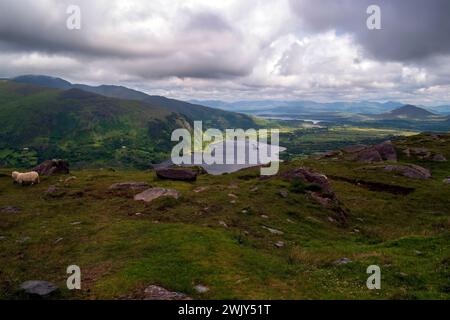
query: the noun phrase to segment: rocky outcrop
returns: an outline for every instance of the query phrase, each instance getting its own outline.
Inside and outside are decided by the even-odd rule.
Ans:
[[[144,182],[123,182],[119,183],[116,183],[110,186],[109,189],[112,190],[141,190],[149,188],[150,186],[148,183]]]
[[[323,191],[333,193],[331,185],[329,182],[328,178],[324,175],[309,168],[303,167],[299,167],[301,168],[296,168],[288,171],[281,174],[282,177],[288,180],[299,179],[304,182],[307,183],[319,185]]]
[[[345,151],[350,154],[350,159],[362,162],[368,162],[370,163],[387,161],[396,162],[397,160],[397,154],[395,149],[391,141],[388,141],[372,146],[357,145],[352,147],[352,146],[346,148]]]
[[[158,198],[163,197],[171,197],[177,199],[182,195],[177,191],[173,189],[159,188],[150,188],[141,193],[137,194],[134,198],[134,200],[139,201],[150,202]]]
[[[31,170],[37,172],[41,175],[48,176],[55,174],[69,174],[70,172],[69,168],[69,164],[67,161],[59,159],[55,159],[51,160],[47,160],[42,163]]]
[[[431,171],[423,167],[417,165],[409,164],[407,165],[389,165],[384,167],[385,171],[398,173],[404,176],[415,179],[425,180],[431,178]]]
[[[347,211],[341,204],[331,186],[329,179],[325,175],[306,167],[299,167],[280,174],[285,179],[292,181],[295,179],[300,179],[303,183],[315,185],[319,186],[321,190],[310,190],[306,192],[311,196],[311,198],[325,207],[333,210],[336,214],[336,218],[341,224],[345,225],[347,222]]]
[[[397,154],[395,149],[394,146],[391,141],[387,141],[380,144],[373,146],[373,149],[377,150],[383,160],[387,161],[396,162],[397,160]]]
[[[163,169],[158,169],[156,170],[156,174],[158,178],[163,179],[178,181],[195,181],[197,178],[198,172],[195,171],[190,169],[174,168],[161,168]]]

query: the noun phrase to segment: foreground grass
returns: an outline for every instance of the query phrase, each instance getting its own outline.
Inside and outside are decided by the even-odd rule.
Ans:
[[[30,187],[13,186],[9,177],[0,175],[0,207],[15,206],[23,210],[19,213],[0,213],[0,288],[0,299],[17,298],[17,288],[24,280],[39,279],[52,281],[65,288],[67,265],[76,264],[82,268],[82,290],[75,292],[62,289],[60,299],[95,299],[140,298],[145,287],[153,283],[198,298],[217,299],[450,299],[450,187],[441,182],[449,173],[449,163],[420,163],[433,169],[433,180],[421,181],[363,169],[364,165],[335,161],[302,160],[283,164],[282,170],[305,165],[321,171],[330,176],[353,178],[415,188],[414,192],[406,196],[374,191],[337,179],[332,179],[333,188],[350,213],[348,226],[343,227],[328,219],[334,215],[304,194],[289,193],[287,198],[281,197],[278,191],[289,188],[289,183],[278,178],[260,180],[258,169],[249,169],[233,174],[218,176],[201,175],[196,183],[159,181],[152,171],[122,170],[84,170],[71,172],[78,179],[63,183],[68,176],[43,177],[41,185]],[[113,192],[107,189],[114,182],[145,181],[154,186],[174,188],[183,193],[179,200],[161,198],[149,204],[133,201],[133,192]],[[382,274],[382,290],[368,290],[366,286],[366,268],[373,264],[380,265]],[[207,293],[199,294],[193,289],[199,283],[211,288]],[[61,191],[51,197],[44,193],[53,184]],[[447,145],[433,145],[428,148],[437,148],[450,158]],[[335,265],[334,260],[345,257],[353,261],[344,265]],[[284,234],[273,234],[262,227],[276,228]],[[200,185],[208,189],[198,193],[192,191]],[[275,247],[276,241],[284,241],[284,248]],[[413,139],[398,143],[420,143]]]

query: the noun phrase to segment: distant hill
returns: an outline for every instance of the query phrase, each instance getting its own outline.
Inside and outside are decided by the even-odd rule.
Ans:
[[[191,129],[190,118],[169,109],[146,102],[111,98],[77,89],[62,90],[9,81],[0,81],[0,166],[17,167],[30,167],[45,159],[64,158],[76,165],[97,166],[107,165],[146,168],[155,163],[165,160],[173,144],[170,140],[172,131],[178,128]]]
[[[411,105],[405,105],[395,109],[387,113],[384,113],[376,116],[377,119],[388,120],[416,120],[427,119],[438,116],[437,115],[427,110]]]
[[[79,89],[85,91],[94,93],[108,97],[120,99],[142,101],[183,115],[189,119],[191,123],[196,120],[202,120],[205,127],[212,127],[221,129],[234,128],[253,128],[257,127],[253,118],[247,115],[212,108],[160,96],[146,94],[142,92],[121,86],[108,85],[92,86],[81,84],[73,84],[63,79],[41,75],[26,75],[17,77],[11,80],[15,82],[26,83],[45,87],[65,90],[70,89]]]

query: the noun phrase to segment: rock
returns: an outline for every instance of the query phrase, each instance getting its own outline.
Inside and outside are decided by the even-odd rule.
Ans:
[[[383,160],[388,161],[397,162],[397,154],[395,149],[394,146],[391,141],[386,141],[382,143],[374,146],[373,149],[377,150]]]
[[[205,191],[209,188],[208,187],[202,186],[200,187],[198,187],[193,190],[193,192],[198,193],[200,193]]]
[[[69,168],[69,164],[67,161],[59,159],[55,159],[51,160],[47,160],[42,163],[31,170],[37,172],[41,175],[47,176],[55,174],[69,174],[70,172]]]
[[[139,201],[151,202],[152,201],[158,198],[163,197],[172,197],[176,199],[178,199],[181,195],[179,192],[173,189],[159,188],[150,188],[141,193],[137,194],[134,198],[134,200]]]
[[[450,184],[450,177],[448,177],[444,179],[443,182],[445,184]]]
[[[267,219],[270,218],[266,215],[261,215],[260,217],[263,219]]]
[[[75,176],[71,176],[71,177],[66,178],[64,181],[65,185],[66,184],[77,179]]]
[[[109,189],[112,190],[140,190],[149,188],[150,186],[148,183],[144,182],[123,182],[119,183],[116,183],[110,186]]]
[[[297,178],[301,180],[306,183],[315,184],[319,185],[324,191],[328,192],[332,192],[331,184],[329,182],[328,178],[324,175],[313,170],[305,167],[301,167],[282,173],[281,176],[290,180]]]
[[[271,228],[266,226],[263,226],[261,227],[269,231],[270,233],[278,235],[282,235],[285,233],[281,231],[276,229]]]
[[[283,198],[287,198],[289,194],[288,191],[283,189],[284,190],[280,190],[279,193],[279,195]]]
[[[164,168],[162,169],[158,169],[156,170],[156,174],[158,178],[163,179],[178,181],[195,181],[197,178],[198,173],[195,171],[189,169],[173,168]]]
[[[219,225],[224,226],[222,227],[228,228],[228,225],[223,221],[219,221]]]
[[[446,157],[441,154],[436,154],[432,159],[432,161],[439,162],[447,162],[447,161]]]
[[[275,245],[277,248],[281,248],[285,246],[283,245],[285,245],[283,241],[277,241],[275,244]]]
[[[375,162],[382,162],[383,160],[380,154],[376,149],[370,148],[371,149],[366,149],[358,153],[357,154],[355,158],[356,161],[372,163]]]
[[[308,168],[304,167],[300,167],[280,174],[281,176],[290,180],[299,179],[305,183],[318,185],[322,189],[319,191],[308,191],[312,199],[318,202],[323,206],[331,209],[336,212],[336,217],[339,222],[344,225],[347,223],[347,211],[341,204],[332,188],[331,184],[329,180],[325,175]]]
[[[389,165],[384,167],[384,170],[390,172],[396,172],[404,176],[415,179],[425,180],[431,178],[431,174],[430,170],[427,169],[417,165],[410,164],[408,165]]]
[[[1,207],[0,210],[1,213],[5,213],[12,214],[19,213],[23,210],[19,208],[14,206],[4,206],[6,207]]]
[[[334,264],[339,265],[347,264],[352,262],[353,261],[347,258],[341,258],[339,259],[335,261],[334,260]]]
[[[168,290],[162,287],[154,285],[151,285],[144,289],[144,300],[191,300],[193,299],[183,293],[173,292]]]
[[[199,293],[205,293],[209,291],[209,288],[207,286],[199,284],[200,285],[197,285],[193,288]]]
[[[321,205],[325,207],[329,206],[333,203],[334,199],[331,197],[330,197],[327,195],[317,192],[311,192],[309,193],[311,197],[312,198],[317,202],[321,204]]]
[[[47,281],[33,280],[31,281],[27,281],[23,283],[20,285],[20,289],[24,291],[24,293],[25,293],[33,297],[42,298],[46,298],[57,291],[58,287],[54,284]]]

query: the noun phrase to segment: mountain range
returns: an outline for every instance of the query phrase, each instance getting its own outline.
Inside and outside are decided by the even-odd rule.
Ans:
[[[104,86],[94,87],[78,84],[74,85],[62,79],[44,76],[22,76],[11,80],[0,80],[0,165],[14,167],[30,167],[45,159],[60,158],[69,159],[73,164],[95,166],[126,166],[146,168],[167,158],[173,145],[171,134],[175,129],[184,128],[192,130],[193,120],[202,120],[205,128],[211,127],[223,129],[257,127],[253,118],[247,115],[224,111],[158,96],[151,96],[128,88],[116,86]]]
[[[400,107],[406,104],[396,101],[380,102],[367,101],[351,102],[329,102],[325,103],[303,100],[292,101],[264,100],[250,100],[244,101],[228,102],[217,100],[190,100],[190,102],[224,110],[239,112],[244,112],[250,114],[293,114],[310,115],[322,113],[341,113],[364,114],[372,115],[386,113]],[[446,105],[432,107],[418,106],[423,109],[442,115],[450,115],[450,106]]]

